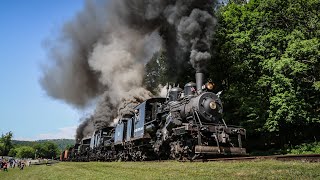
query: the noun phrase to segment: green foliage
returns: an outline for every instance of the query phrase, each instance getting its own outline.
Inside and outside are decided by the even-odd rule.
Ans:
[[[34,141],[26,141],[16,140],[12,140],[12,142],[15,147],[26,146],[33,146],[37,143]]]
[[[144,80],[146,85],[147,89],[154,93],[155,93],[159,90],[157,89],[160,84],[164,85],[166,84],[169,77],[167,76],[168,74],[168,67],[166,62],[167,60],[166,55],[164,51],[162,51],[154,54],[152,58],[146,65],[146,72]]]
[[[35,152],[34,148],[33,148],[29,146],[23,146],[19,147],[15,149],[16,151],[16,157],[23,158],[33,158],[35,154]]]
[[[320,81],[316,81],[315,83],[314,81],[313,87],[318,91],[320,91]]]
[[[35,145],[33,148],[35,149],[37,156],[37,157],[46,158],[54,158],[58,156],[59,152],[58,146],[52,142],[43,142],[45,143],[40,143]]]
[[[2,156],[4,153],[5,146],[4,143],[3,144],[0,140],[0,155]]]
[[[298,143],[303,138],[307,138],[319,135],[317,128],[311,127],[320,127],[320,72],[320,18],[319,14],[320,0],[304,0],[300,1],[294,0],[283,1],[279,0],[250,0],[247,4],[231,3],[224,7],[217,13],[219,25],[214,42],[215,57],[213,57],[211,70],[213,79],[224,87],[223,100],[225,104],[226,119],[227,123],[238,123],[248,129],[249,135],[268,134],[269,140],[265,139],[263,143],[277,144]]]
[[[185,63],[189,61],[185,59],[185,62],[176,62],[172,60],[167,56],[169,56],[165,50],[161,50],[160,52],[156,52],[148,63],[146,64],[145,69],[146,70],[144,79],[144,83],[147,89],[153,93],[153,94],[158,95],[159,89],[159,85],[164,86],[168,83],[182,86],[186,83],[192,81],[194,81],[194,74],[195,72],[190,63]]]
[[[13,151],[12,153],[13,155],[15,150],[16,152],[16,156],[22,158],[34,158],[36,154],[36,157],[45,158],[54,158],[58,156],[59,154],[59,150],[57,145],[52,142],[44,142],[42,143],[38,143],[33,146],[22,146],[16,147]]]
[[[0,155],[4,156],[8,155],[9,152],[11,148],[13,148],[12,142],[11,140],[13,135],[12,132],[8,132],[8,134],[7,132],[4,136],[3,133],[0,139]]]
[[[8,156],[13,157],[15,157],[17,153],[17,150],[15,148],[11,148],[8,154]]]
[[[67,149],[65,148],[71,145],[74,145],[75,141],[70,139],[55,139],[53,140],[49,140],[29,141],[23,141],[13,140],[12,143],[13,144],[15,148],[11,148],[10,153],[9,151],[9,156],[21,156],[25,157],[26,156],[31,157],[31,158],[35,156],[35,152],[37,157],[46,158],[54,158],[58,156],[62,150]],[[1,142],[0,144],[0,153],[1,151]],[[27,149],[26,148],[26,147],[31,147]]]
[[[37,144],[39,144],[47,142],[51,142],[57,145],[60,151],[63,151],[68,146],[76,144],[74,139],[49,139],[51,140],[46,140],[30,141],[25,141],[13,140],[12,142],[15,147],[24,146],[30,146],[34,147]]]
[[[320,142],[315,142],[313,143],[304,143],[300,145],[298,145],[288,149],[288,153],[293,154],[320,154]]]
[[[25,147],[29,147],[33,149],[32,154],[34,154],[30,157],[34,157],[36,152],[36,157],[49,158],[53,158],[57,157],[60,153],[60,149],[65,149],[68,145],[72,145],[74,144],[74,140],[64,139],[58,139],[54,140],[49,140],[29,141],[21,141],[13,140],[13,144],[15,148],[12,148],[9,153],[9,156],[16,156],[14,155],[20,156],[22,156],[18,154],[21,147],[22,148],[24,154]],[[29,150],[27,154],[32,150],[28,149]]]
[[[65,150],[68,146],[73,145],[75,144],[75,140],[73,139],[50,139],[48,140],[39,140],[34,142],[36,143],[40,143],[51,142],[57,145],[58,149],[61,151]]]

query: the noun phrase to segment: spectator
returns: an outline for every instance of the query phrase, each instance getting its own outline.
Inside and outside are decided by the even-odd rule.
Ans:
[[[20,170],[23,170],[25,165],[24,162],[21,162],[20,166]]]
[[[12,157],[9,161],[9,165],[11,165],[8,167],[13,168],[13,161]]]
[[[8,172],[8,168],[7,170],[8,166],[7,168],[8,163],[7,162],[3,162],[3,170],[7,172]]]

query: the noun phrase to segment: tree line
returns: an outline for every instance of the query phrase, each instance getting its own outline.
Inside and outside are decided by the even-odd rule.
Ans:
[[[307,142],[319,141],[320,135],[320,23],[320,0],[267,0],[233,1],[229,0],[225,5],[215,6],[213,10],[218,22],[212,42],[212,58],[207,69],[206,76],[217,84],[217,91],[223,91],[221,98],[224,104],[224,118],[228,124],[240,125],[246,128],[248,136],[248,149],[282,148]],[[169,58],[166,54],[166,50],[156,53],[146,67],[145,83],[148,89],[156,93],[158,85],[169,81],[182,84],[194,79],[191,64],[183,64],[185,70],[173,71],[168,68],[170,63]]]
[[[57,144],[48,141],[42,142],[35,142],[23,145],[15,144],[13,144],[12,137],[13,137],[13,133],[12,132],[8,132],[8,133],[2,135],[0,139],[0,156],[6,156],[22,158],[55,158],[60,154],[60,150],[58,148]]]

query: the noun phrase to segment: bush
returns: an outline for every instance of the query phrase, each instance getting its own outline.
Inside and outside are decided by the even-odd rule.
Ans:
[[[10,150],[8,154],[8,156],[13,157],[15,157],[17,153],[16,149],[14,148],[10,149]]]
[[[35,145],[34,148],[37,152],[37,156],[39,157],[46,158],[54,158],[58,156],[59,152],[58,146],[55,144],[51,142],[43,142],[45,143],[40,143]]]
[[[17,157],[22,158],[30,158],[34,157],[35,153],[35,152],[34,148],[33,148],[29,146],[22,146],[18,148],[16,148],[17,153],[16,154]]]
[[[288,153],[291,154],[320,154],[320,142],[315,142],[311,143],[304,143],[300,145],[295,146],[289,149],[288,148]]]

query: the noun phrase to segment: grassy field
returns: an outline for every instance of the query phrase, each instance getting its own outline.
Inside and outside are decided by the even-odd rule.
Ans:
[[[169,162],[100,162],[78,163],[70,162],[58,163],[50,166],[42,165],[27,167],[21,171],[18,169],[9,169],[9,172],[0,171],[0,180],[8,179],[12,180],[17,179],[30,179],[34,180],[41,179],[57,179],[61,180],[70,179],[150,179],[233,179],[320,179],[320,163],[288,162],[283,162],[271,160],[266,161],[228,162],[211,162],[203,163],[199,162],[195,163],[185,162],[184,163],[175,161]]]

